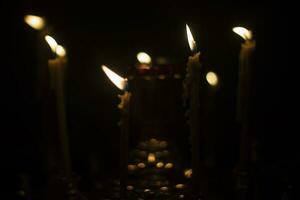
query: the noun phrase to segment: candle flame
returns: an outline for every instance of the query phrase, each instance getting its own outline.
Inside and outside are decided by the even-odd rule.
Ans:
[[[252,38],[252,32],[249,30],[243,27],[235,27],[232,29],[233,31],[234,32],[240,36],[245,40],[251,40]]]
[[[137,54],[137,58],[140,63],[146,64],[150,64],[152,59],[151,58],[147,53],[143,52],[140,52]]]
[[[60,57],[65,57],[66,55],[66,51],[64,47],[60,45],[57,45],[56,50],[56,54]]]
[[[187,35],[189,46],[191,50],[191,51],[195,51],[196,49],[196,43],[194,39],[190,29],[188,25],[186,23],[186,29]]]
[[[25,23],[27,24],[34,29],[39,30],[43,29],[45,26],[45,20],[41,17],[33,15],[26,15],[24,18]]]
[[[151,152],[148,156],[148,162],[152,163],[156,161],[156,158],[154,154],[152,153]]]
[[[45,38],[46,41],[50,47],[53,53],[56,53],[56,50],[58,45],[54,38],[48,35],[46,35]]]
[[[192,169],[186,169],[185,171],[184,169],[184,174],[186,178],[191,178],[192,176]]]
[[[115,85],[121,90],[124,90],[127,84],[127,79],[120,76],[114,72],[104,65],[102,65],[102,69],[108,77],[113,83]]]
[[[216,86],[218,83],[218,78],[217,74],[211,71],[206,74],[206,79],[209,84],[213,86]]]

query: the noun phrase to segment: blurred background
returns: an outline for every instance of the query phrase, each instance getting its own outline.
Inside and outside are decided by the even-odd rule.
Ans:
[[[129,75],[137,64],[136,53],[144,51],[151,55],[155,65],[159,66],[158,57],[167,60],[167,66],[177,70],[184,78],[187,59],[190,54],[184,25],[188,23],[191,28],[199,49],[202,53],[204,71],[215,71],[219,77],[219,89],[213,89],[206,83],[207,102],[213,102],[213,108],[205,113],[207,120],[207,129],[211,131],[206,155],[213,160],[212,177],[213,187],[212,192],[218,194],[215,199],[233,199],[233,172],[239,156],[239,134],[235,123],[236,96],[238,77],[238,56],[242,40],[231,29],[236,26],[243,26],[253,30],[257,46],[253,63],[253,73],[251,85],[251,131],[255,136],[255,151],[257,155],[255,164],[257,189],[253,199],[284,199],[295,191],[298,162],[293,137],[296,131],[290,131],[287,123],[289,116],[287,112],[289,104],[284,104],[282,99],[290,99],[289,87],[284,80],[288,75],[289,62],[286,58],[289,40],[286,19],[277,15],[280,11],[278,5],[267,3],[211,3],[182,1],[178,3],[167,1],[160,3],[154,1],[126,2],[111,2],[47,0],[43,1],[25,0],[20,2],[3,1],[1,6],[5,27],[0,30],[4,35],[2,61],[3,85],[1,110],[3,126],[1,126],[3,157],[1,161],[5,168],[2,172],[10,197],[28,198],[19,191],[28,191],[23,188],[29,186],[31,199],[45,199],[45,192],[48,186],[47,177],[51,167],[47,161],[50,155],[55,155],[56,145],[49,129],[46,136],[43,132],[41,93],[45,76],[41,76],[41,66],[45,66],[52,55],[48,46],[38,32],[24,23],[24,15],[31,14],[45,17],[50,27],[51,33],[59,43],[66,47],[68,58],[65,98],[70,148],[73,171],[80,177],[79,186],[80,191],[91,199],[101,199],[98,195],[91,194],[96,182],[102,187],[119,177],[119,150],[120,131],[118,125],[120,113],[117,107],[119,100],[116,96],[121,93],[107,78],[99,68],[104,63],[123,76]],[[188,166],[190,161],[188,144],[189,130],[186,124],[181,100],[182,88],[182,79],[178,79],[176,83],[165,85],[148,104],[139,105],[149,110],[163,110],[173,117],[167,126],[159,130],[176,142],[182,140],[178,147],[183,165]],[[140,136],[136,128],[134,134]]]

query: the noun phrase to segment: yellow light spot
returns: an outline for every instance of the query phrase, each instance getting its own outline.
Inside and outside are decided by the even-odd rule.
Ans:
[[[128,166],[128,170],[133,171],[137,168],[137,166],[132,164],[129,164]]]
[[[166,79],[166,76],[162,74],[157,77],[162,80]]]
[[[124,78],[120,76],[114,72],[104,65],[102,65],[102,69],[108,77],[113,83],[115,85],[121,90],[124,90],[127,84],[127,79]]]
[[[45,20],[41,17],[33,15],[26,15],[24,18],[25,23],[32,27],[33,29],[40,30],[44,28],[45,24]]]
[[[150,64],[151,62],[151,58],[147,53],[143,52],[139,52],[137,55],[137,58],[140,63],[146,64]]]
[[[177,184],[175,187],[178,189],[183,189],[185,187],[184,184]]]
[[[167,169],[173,168],[173,164],[171,163],[167,163],[165,166],[166,170]]]
[[[164,165],[164,163],[162,162],[158,162],[156,165],[157,168],[162,168]]]
[[[150,192],[152,190],[148,189],[145,189],[144,192]]]
[[[192,169],[186,169],[185,171],[184,169],[184,174],[186,178],[191,178],[192,176]]]
[[[168,187],[164,186],[165,187],[161,187],[160,190],[165,191],[169,190],[168,189]]]
[[[216,86],[218,83],[218,78],[216,74],[217,73],[212,72],[208,72],[206,75],[206,79],[209,84],[213,86]]]
[[[156,159],[155,154],[151,153],[148,155],[148,162],[152,163],[156,161]]]
[[[252,38],[252,32],[249,30],[243,27],[234,27],[232,30],[240,36],[245,40],[251,40]]]
[[[135,188],[133,186],[129,185],[127,186],[127,190],[133,190]]]
[[[65,57],[66,55],[66,50],[62,47],[64,46],[58,45],[57,44],[56,50],[56,54],[60,57]]]
[[[147,166],[143,163],[139,163],[136,165],[140,168],[145,168]]]

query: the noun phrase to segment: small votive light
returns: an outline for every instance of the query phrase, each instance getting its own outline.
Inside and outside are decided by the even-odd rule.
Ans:
[[[206,79],[209,84],[213,86],[216,86],[218,83],[218,78],[216,74],[217,73],[215,73],[211,71],[206,74]]]
[[[184,188],[184,184],[177,184],[175,187],[178,189],[183,189]]]
[[[148,189],[145,189],[144,192],[150,192],[152,190]]]
[[[147,166],[143,163],[139,163],[136,165],[140,168],[145,168]]]
[[[168,189],[168,187],[164,186],[165,187],[161,187],[160,190],[165,191],[169,190]]]
[[[152,163],[156,161],[155,154],[151,153],[148,155],[148,162]]]
[[[136,168],[136,165],[130,164],[128,166],[128,170],[132,171],[136,170],[137,166]]]
[[[156,165],[157,168],[162,168],[164,165],[164,163],[162,162],[158,162]]]
[[[133,190],[135,188],[133,186],[129,185],[127,186],[127,190]]]
[[[45,26],[45,20],[41,17],[33,15],[26,15],[24,18],[25,23],[32,27],[33,29],[40,30],[44,28]]]
[[[185,171],[184,169],[184,174],[186,178],[191,178],[192,176],[192,169],[186,169]]]
[[[173,167],[173,164],[171,163],[167,163],[165,166],[166,169],[169,169]]]

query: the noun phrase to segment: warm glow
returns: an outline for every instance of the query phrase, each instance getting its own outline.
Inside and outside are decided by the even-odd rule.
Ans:
[[[56,54],[60,57],[62,57],[66,56],[66,51],[63,46],[59,45],[57,45],[56,50]]]
[[[143,163],[139,163],[136,165],[140,168],[145,168],[147,166]]]
[[[168,144],[166,141],[161,141],[159,145],[161,148],[166,148]]]
[[[165,191],[169,190],[168,189],[168,187],[164,186],[165,187],[161,187],[160,190]]]
[[[41,17],[33,15],[26,15],[24,18],[25,23],[26,23],[33,28],[37,30],[40,30],[44,28],[45,24],[45,20]]]
[[[252,38],[252,32],[247,29],[243,27],[234,27],[232,30],[239,35],[244,39],[247,40],[251,40]]]
[[[191,178],[192,176],[192,169],[186,169],[185,171],[184,169],[184,174],[186,178]]]
[[[128,170],[133,171],[137,168],[136,165],[129,164],[128,166]]]
[[[124,90],[127,84],[127,79],[123,78],[115,73],[115,72],[112,71],[104,65],[102,65],[102,69],[108,77],[114,84],[115,85],[121,90]]]
[[[184,184],[177,184],[175,187],[178,189],[180,189],[184,188]]]
[[[129,185],[127,186],[127,190],[133,190],[135,188],[133,186]]]
[[[58,45],[54,38],[48,35],[46,35],[45,38],[46,41],[50,47],[53,53],[56,53],[56,50]]]
[[[162,168],[164,165],[164,163],[162,162],[158,162],[156,165],[157,168]]]
[[[145,189],[144,192],[150,192],[152,190],[148,189]]]
[[[141,52],[137,54],[137,58],[140,63],[149,64],[151,63],[151,58],[148,54],[144,52]]]
[[[191,51],[195,51],[196,49],[196,43],[194,39],[190,29],[188,25],[186,25],[186,29],[187,35],[189,46],[191,50]]]
[[[216,74],[216,73],[210,71],[210,73],[209,71],[206,75],[206,79],[209,84],[213,86],[216,86],[218,83],[218,78]]]
[[[165,166],[165,168],[169,169],[173,167],[173,164],[171,163],[167,163]]]
[[[152,153],[151,152],[148,156],[148,162],[150,162],[151,163],[156,161],[156,158],[154,154]]]

